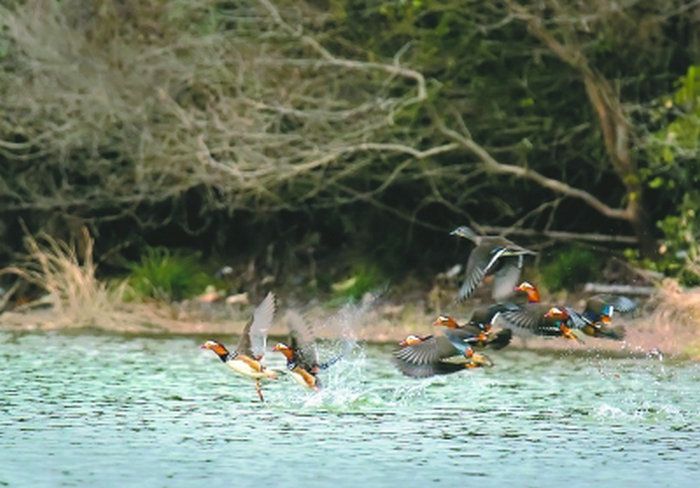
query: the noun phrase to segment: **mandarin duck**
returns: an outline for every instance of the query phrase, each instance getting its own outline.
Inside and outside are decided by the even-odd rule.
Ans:
[[[257,393],[261,401],[264,401],[261,385],[261,380],[268,379],[276,379],[276,373],[266,368],[261,362],[265,352],[268,331],[272,324],[276,308],[275,295],[270,291],[255,310],[252,317],[244,328],[238,344],[235,351],[231,352],[220,342],[213,340],[206,341],[200,347],[214,352],[222,362],[232,369],[235,373],[254,380]]]
[[[298,384],[318,392],[320,386],[320,382],[317,376],[319,372],[326,369],[343,358],[352,346],[348,340],[343,341],[343,349],[328,360],[321,362],[317,345],[317,335],[318,329],[296,312],[290,311],[287,315],[287,321],[290,331],[288,343],[280,342],[272,350],[282,353],[286,359],[288,372]]]
[[[625,329],[621,326],[613,327],[610,325],[614,308],[614,303],[619,304],[624,310],[629,311],[633,309],[636,304],[631,300],[625,297],[616,297],[612,295],[597,295],[589,299],[583,312],[577,312],[569,307],[564,307],[567,312],[581,332],[589,336],[617,340],[623,340],[625,333]],[[523,293],[527,296],[528,303],[533,304],[540,303],[540,296],[539,291],[535,286],[528,282],[522,282],[515,290],[516,292]]]
[[[532,334],[542,336],[558,336],[582,342],[580,338],[575,334],[574,330],[582,330],[590,323],[577,312],[569,307],[560,307],[539,303],[528,303],[518,310],[499,313],[493,320],[499,325],[511,327],[517,330],[526,331]]]
[[[461,326],[452,318],[447,316],[439,316],[433,325],[449,329],[438,335],[429,335],[423,336],[411,335],[399,343],[400,348],[394,352],[394,362],[398,368],[404,375],[416,378],[423,378],[435,375],[450,374],[461,370],[493,365],[492,361],[486,355],[475,352],[474,347],[491,347],[495,349],[500,349],[509,343],[511,338],[511,331],[507,329],[500,331],[491,339],[486,332],[476,326],[469,324]]]

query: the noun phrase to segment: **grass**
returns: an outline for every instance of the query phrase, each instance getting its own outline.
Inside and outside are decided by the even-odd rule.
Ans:
[[[210,285],[219,284],[209,274],[205,272],[199,263],[197,254],[187,255],[180,252],[172,252],[165,247],[148,248],[138,263],[132,265],[128,281],[130,286],[130,298],[146,299],[150,298],[164,301],[181,300],[201,293]]]
[[[333,293],[335,299],[342,300],[346,299],[359,300],[368,292],[375,290],[380,287],[387,281],[386,277],[382,271],[376,265],[365,263],[357,263],[351,270],[348,277],[341,281],[335,283],[331,286]]]
[[[0,275],[11,274],[47,292],[47,301],[53,306],[56,321],[73,326],[91,326],[104,325],[121,302],[125,288],[123,283],[111,287],[96,278],[96,265],[93,258],[94,241],[87,230],[82,228],[79,245],[62,241],[42,234],[37,237],[28,236],[24,239],[27,252],[25,259],[17,265],[0,269]]]

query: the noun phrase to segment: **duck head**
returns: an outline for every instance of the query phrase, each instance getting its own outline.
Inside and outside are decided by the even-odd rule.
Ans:
[[[427,337],[422,337],[412,334],[406,337],[406,338],[399,342],[399,346],[402,347],[406,347],[416,345],[422,343],[426,338]]]
[[[459,324],[457,322],[453,317],[446,315],[441,315],[437,317],[433,323],[433,326],[439,326],[446,327],[451,329],[455,329],[459,328]]]
[[[273,348],[274,353],[275,352],[279,352],[283,354],[287,360],[292,360],[294,356],[294,350],[289,346],[281,342],[276,344]]]
[[[212,340],[208,340],[200,345],[200,349],[207,349],[213,351],[223,362],[225,359],[228,356],[229,352],[224,345],[217,341]]]
[[[583,342],[575,333],[573,329],[566,324],[570,317],[569,313],[565,309],[558,307],[551,307],[544,315],[545,318],[558,322],[560,333],[564,338],[577,341],[582,343]]]
[[[527,296],[528,302],[533,303],[540,303],[540,295],[538,289],[532,284],[526,281],[524,281],[515,287],[514,291],[518,292],[523,293]]]
[[[545,318],[554,320],[559,321],[565,321],[569,319],[569,314],[565,309],[558,307],[551,307],[544,315]]]
[[[473,230],[466,226],[460,226],[449,233],[452,235],[468,239],[468,240],[475,241],[479,240],[479,237]]]

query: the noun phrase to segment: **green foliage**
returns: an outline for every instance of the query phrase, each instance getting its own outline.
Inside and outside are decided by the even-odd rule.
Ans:
[[[684,285],[700,285],[700,247],[698,243],[700,236],[700,169],[700,66],[691,65],[684,76],[677,80],[675,92],[660,99],[651,113],[651,119],[661,127],[650,136],[644,147],[647,154],[647,166],[640,172],[651,190],[671,194],[676,204],[675,211],[657,221],[657,227],[663,232],[664,238],[659,250],[660,257],[657,261],[639,260],[636,252],[630,249],[627,253],[629,258],[637,261],[640,265],[679,279]]]
[[[449,129],[468,135],[502,163],[524,166],[584,190],[614,207],[630,196],[612,167],[579,69],[558,58],[503,2],[448,0],[332,0],[328,2],[276,0],[277,18],[259,1],[207,2],[144,0],[64,1],[58,2],[7,1],[0,8],[0,97],[6,94],[0,116],[0,229],[26,216],[30,228],[41,228],[53,219],[69,218],[93,222],[101,236],[125,224],[184,233],[189,237],[215,233],[222,238],[195,240],[196,244],[240,254],[256,254],[273,241],[278,248],[296,245],[286,232],[291,226],[319,229],[318,255],[352,246],[393,277],[407,269],[406,262],[432,268],[445,265],[454,246],[443,234],[458,222],[473,219],[493,226],[508,225],[524,216],[523,225],[541,229],[549,212],[532,211],[559,195],[526,180],[488,173],[473,152],[459,146],[418,159],[411,155],[454,142],[435,124],[438,116]],[[650,204],[652,222],[665,218],[700,173],[693,143],[697,140],[697,70],[692,68],[671,97],[667,93],[684,59],[697,59],[698,39],[692,17],[673,13],[683,11],[681,0],[662,0],[601,11],[597,2],[523,2],[551,30],[552,38],[579,48],[588,66],[615,87],[624,106],[644,106],[662,96],[649,145],[649,164],[640,164],[646,184],[657,200]],[[551,228],[586,229],[596,212],[569,198],[550,217]],[[375,279],[371,270],[352,270],[350,294],[357,295]],[[418,79],[389,72],[392,65],[420,72]],[[104,247],[122,243],[123,234],[114,231]],[[255,244],[241,233],[242,226],[255,227]],[[425,79],[425,99],[417,98],[418,81]],[[609,230],[608,220],[600,218],[595,230]],[[0,258],[12,255],[2,247],[15,245],[0,242]],[[318,51],[304,34],[317,41],[327,51]],[[152,285],[146,296],[164,293]]]
[[[379,267],[370,263],[357,263],[351,270],[347,278],[332,285],[334,298],[346,300],[347,299],[360,300],[365,293],[375,290],[387,281],[386,277]]]
[[[554,259],[542,267],[541,272],[542,281],[549,290],[554,291],[558,291],[564,289],[571,289],[578,285],[595,279],[601,268],[601,262],[598,256],[588,249],[576,246],[559,251]]]
[[[660,220],[657,225],[664,234],[664,238],[659,250],[659,257],[656,261],[646,260],[641,260],[638,253],[634,250],[627,250],[626,254],[629,259],[644,267],[678,279],[685,286],[700,286],[700,192],[694,191],[685,195],[677,213]]]
[[[215,284],[215,280],[203,270],[197,259],[198,255],[172,252],[164,247],[148,248],[138,263],[132,265],[128,282],[135,298],[151,298],[161,300],[181,300],[203,292],[208,285]]]
[[[676,91],[669,96],[662,97],[651,110],[650,116],[651,122],[660,125],[659,129],[652,133],[644,146],[648,157],[648,164],[641,172],[651,189],[663,189],[669,191],[683,191],[697,187],[700,182],[700,66],[691,65],[688,69],[686,75],[678,79]]]

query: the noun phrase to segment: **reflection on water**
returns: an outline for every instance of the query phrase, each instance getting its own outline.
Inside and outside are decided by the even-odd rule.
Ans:
[[[368,347],[324,376],[325,391],[308,394],[287,377],[265,387],[267,404],[258,404],[252,384],[230,373],[215,357],[197,348],[198,338],[125,338],[107,335],[1,334],[0,350],[3,372],[0,382],[0,486],[249,486],[254,482],[274,486],[417,486],[477,483],[481,486],[501,486],[510,481],[517,486],[589,486],[602,482],[609,486],[697,486],[700,464],[700,365],[634,358],[583,357],[565,353],[545,354],[508,350],[493,355],[497,367],[423,381],[408,380],[394,371],[389,362],[389,349]],[[270,353],[267,363],[282,368],[282,359]]]

